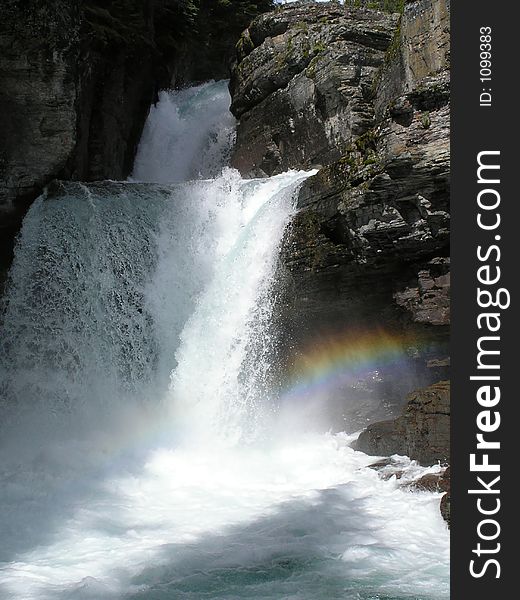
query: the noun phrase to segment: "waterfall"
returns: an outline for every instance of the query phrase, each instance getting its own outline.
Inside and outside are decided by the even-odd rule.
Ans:
[[[212,82],[178,92],[163,93],[148,118],[131,180],[125,182],[55,183],[33,204],[22,226],[5,298],[0,347],[0,505],[0,600],[214,599],[367,599],[376,598],[441,600],[448,597],[449,538],[438,510],[438,494],[408,492],[405,486],[422,474],[439,472],[439,467],[424,468],[404,457],[397,457],[386,481],[368,466],[375,460],[349,447],[354,435],[309,432],[299,425],[298,406],[293,404],[294,418],[277,419],[277,397],[270,385],[275,337],[272,326],[279,247],[294,210],[298,189],[309,173],[291,172],[265,179],[246,180],[225,165],[231,148],[234,126],[225,82]]]
[[[140,181],[168,183],[198,178],[209,178],[216,177],[228,162],[235,136],[235,121],[229,110],[229,95],[226,81],[206,82],[198,86],[176,91],[160,91],[158,104],[152,107],[146,123],[136,157],[132,179]]]

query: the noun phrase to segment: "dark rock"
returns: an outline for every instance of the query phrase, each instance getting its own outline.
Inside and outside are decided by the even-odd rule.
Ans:
[[[402,450],[402,444],[400,438],[401,432],[397,429],[395,420],[382,421],[371,425],[365,430],[360,435],[353,447],[358,450],[370,455],[384,455],[401,454],[405,456],[406,452]]]
[[[449,528],[451,524],[451,478],[450,467],[444,472],[441,483],[441,489],[446,492],[441,499],[440,508],[441,513]]]
[[[420,270],[418,274],[417,287],[409,287],[394,294],[394,298],[397,304],[411,313],[414,322],[438,325],[450,325],[450,285],[449,260],[448,258],[431,261],[427,268]],[[443,268],[441,274],[435,275],[432,267],[438,268],[441,264]]]
[[[427,361],[427,367],[430,368],[442,368],[449,367],[450,365],[450,359],[448,356],[447,358],[439,359],[433,359],[429,361]]]
[[[367,466],[370,468],[376,470],[380,470],[393,464],[393,461],[391,457],[388,457],[375,462]]]
[[[370,468],[377,471],[380,478],[384,480],[388,480],[394,477],[398,480],[402,478],[404,474],[404,470],[398,467],[394,460],[390,457],[388,458],[382,459],[368,466]]]
[[[438,492],[442,491],[442,473],[431,473],[423,476],[409,485],[410,489],[419,491]]]
[[[80,1],[45,3],[30,2],[22,3],[11,0],[0,7],[0,128],[2,135],[0,146],[0,232],[2,240],[1,256],[8,256],[13,237],[28,205],[47,181],[64,169],[76,143],[76,115],[75,108],[77,89],[73,74],[79,53]]]
[[[147,0],[140,5],[133,21],[124,24],[107,10],[96,7],[94,3],[60,1],[49,3],[33,0],[24,3],[10,0],[1,8],[0,29],[0,106],[2,137],[0,149],[0,226],[6,245],[2,250],[2,262],[9,262],[10,245],[27,207],[49,181],[56,177],[88,180],[109,178],[122,179],[129,173],[143,124],[160,80],[157,67],[161,60],[153,50],[153,0]],[[122,31],[127,32],[128,39],[122,38]]]
[[[409,312],[412,321],[446,326],[448,322],[449,262],[447,258],[449,243],[449,109],[445,107],[431,115],[431,126],[423,130],[419,114],[415,114],[413,123],[406,128],[388,119],[356,141],[342,160],[322,169],[317,175],[306,182],[300,194],[299,211],[294,220],[284,248],[284,261],[295,282],[296,296],[303,297],[314,294],[309,284],[316,289],[333,279],[332,305],[342,302],[359,285],[377,283],[378,289],[385,297],[384,304],[391,305],[393,297],[397,306]]]
[[[190,3],[196,6],[197,13],[188,24],[188,29],[184,33],[184,41],[175,40],[175,44],[178,48],[178,54],[174,64],[175,74],[175,80],[180,86],[212,79],[229,79],[231,66],[235,56],[237,42],[241,33],[249,24],[254,16],[273,9],[274,0],[257,0],[253,3],[249,0],[228,0],[224,1],[206,0],[198,0]],[[172,24],[167,22],[163,26],[163,36],[171,35]],[[169,4],[189,5],[187,1],[169,0]]]
[[[275,174],[293,167],[309,167],[316,164],[327,164],[337,160],[353,138],[366,132],[374,123],[374,110],[371,96],[374,77],[383,60],[397,25],[397,16],[363,9],[351,9],[335,4],[293,3],[255,19],[242,37],[237,48],[237,63],[234,68],[230,85],[233,101],[231,109],[240,120],[237,133],[237,142],[232,164],[246,174]]]
[[[446,492],[441,499],[440,507],[440,511],[442,516],[446,522],[449,528],[451,525],[451,496],[449,492]]]
[[[444,464],[449,463],[450,449],[450,382],[443,381],[423,389],[413,392],[409,395],[402,415],[395,419],[372,424],[364,431],[360,435],[355,445],[356,449],[371,455],[386,455],[397,454],[406,455],[424,465],[430,465],[439,461]]]
[[[429,474],[425,475],[418,480],[408,485],[409,489],[418,491],[437,492],[444,492],[441,499],[439,508],[442,516],[450,528],[450,510],[451,506],[450,477],[450,468],[449,466],[441,473]]]

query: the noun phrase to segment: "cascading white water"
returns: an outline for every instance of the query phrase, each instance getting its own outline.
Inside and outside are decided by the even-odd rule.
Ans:
[[[160,91],[158,104],[152,108],[145,126],[137,154],[132,179],[140,181],[168,183],[198,178],[216,177],[227,163],[234,140],[235,120],[229,110],[229,95],[226,81],[206,83],[179,91]]]
[[[448,598],[448,534],[438,511],[438,494],[408,492],[402,484],[439,467],[424,469],[402,457],[397,464],[403,476],[383,481],[368,465],[375,460],[350,448],[351,436],[306,433],[285,419],[283,428],[274,426],[276,399],[269,391],[270,325],[278,250],[283,232],[292,214],[296,189],[308,174],[293,172],[262,180],[242,180],[237,172],[227,169],[213,179],[165,185],[137,183],[65,184],[33,205],[25,221],[11,274],[1,342],[2,406],[0,486],[0,598],[8,600],[121,599],[328,599],[367,600],[437,599]],[[133,178],[171,181],[206,174],[204,164],[176,166],[187,139],[196,139],[199,149],[218,127],[219,119],[199,117],[213,96],[221,112],[223,84],[211,84],[164,97],[150,115]]]

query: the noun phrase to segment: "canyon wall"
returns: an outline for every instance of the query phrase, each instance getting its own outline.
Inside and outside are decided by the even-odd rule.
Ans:
[[[450,217],[450,184],[449,6],[448,0],[416,0],[403,3],[402,14],[375,11],[364,7],[298,3],[257,18],[243,34],[237,47],[237,61],[231,80],[234,113],[240,120],[233,163],[247,175],[276,173],[288,168],[321,167],[318,173],[306,181],[300,193],[297,212],[283,246],[281,270],[285,281],[285,293],[281,305],[281,322],[293,347],[326,331],[342,331],[351,328],[382,329],[407,338],[411,367],[418,376],[409,378],[408,385],[430,386],[405,396],[414,390],[392,386],[402,392],[403,416],[371,429],[359,439],[363,451],[375,454],[405,452],[423,462],[449,459],[449,384],[440,382],[448,377],[449,358],[450,288],[449,232]]]

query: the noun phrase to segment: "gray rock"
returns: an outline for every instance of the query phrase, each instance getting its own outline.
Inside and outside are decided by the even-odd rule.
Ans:
[[[287,284],[282,311],[293,335],[310,337],[322,328],[379,327],[416,334],[444,347],[448,339],[449,309],[450,148],[449,65],[449,15],[444,2],[418,0],[407,4],[404,15],[373,83],[375,119],[376,124],[344,148],[340,159],[322,168],[319,173],[306,181],[300,193],[298,211],[286,236],[282,250],[283,274]],[[438,356],[428,356],[427,360],[446,356],[446,351],[438,347]],[[350,121],[342,127],[352,127]]]
[[[232,164],[246,174],[275,174],[293,167],[309,167],[315,164],[328,164],[339,158],[349,142],[373,125],[374,113],[372,99],[374,78],[388,48],[397,25],[398,16],[362,9],[348,9],[340,5],[294,3],[255,19],[237,46],[237,63],[234,68],[230,85],[233,101],[231,109],[240,120],[237,133],[237,142]]]
[[[450,325],[450,275],[449,271],[445,272],[441,267],[449,268],[449,258],[431,261],[427,268],[419,271],[417,285],[395,293],[394,298],[397,304],[404,308],[412,314],[414,322],[436,325]],[[440,266],[441,270],[438,275],[433,271]],[[431,366],[443,366],[440,364],[436,364],[432,362]]]
[[[406,455],[424,465],[430,465],[439,461],[443,464],[448,464],[450,455],[450,384],[446,380],[423,389],[411,393],[408,397],[403,414],[396,419],[372,424],[364,431],[360,435],[354,447],[370,455],[382,456],[396,454]]]
[[[79,57],[79,32],[80,20],[79,1],[69,3],[57,2],[37,10],[30,6],[24,8],[15,2],[9,2],[1,8],[0,29],[0,129],[2,133],[0,148],[0,224],[3,241],[16,229],[28,204],[48,180],[64,169],[77,141],[75,104],[77,97],[77,85],[73,75],[74,66]]]
[[[442,81],[442,75],[449,68],[450,60],[450,0],[407,0],[404,13],[400,24],[398,33],[386,58],[385,67],[379,73],[375,98],[376,113],[381,117],[391,102],[403,95],[417,90],[421,90],[426,86],[431,88],[437,76],[441,75],[440,87],[444,87]],[[444,88],[442,94],[449,99],[449,88]],[[428,109],[427,105],[422,107]]]
[[[142,38],[129,32],[129,40],[121,39],[113,24],[112,28],[97,23],[85,5],[78,0],[47,3],[34,0],[22,3],[15,0],[8,0],[0,10],[0,126],[3,134],[0,149],[0,230],[6,247],[0,248],[0,262],[9,263],[10,246],[26,209],[47,183],[56,177],[86,180],[111,178],[123,180],[129,173],[143,124],[157,88],[157,58],[150,44],[154,25],[147,15],[152,14],[153,0],[143,2]],[[109,13],[100,12],[104,19]]]

